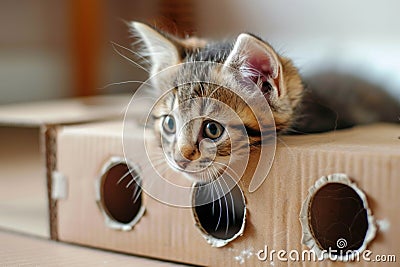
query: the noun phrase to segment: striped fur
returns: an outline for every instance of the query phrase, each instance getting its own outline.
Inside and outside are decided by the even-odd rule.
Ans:
[[[236,92],[242,92],[252,97],[253,92],[237,78],[237,72],[229,70],[237,70],[245,76],[252,75],[257,78],[255,82],[263,92],[272,112],[275,122],[275,126],[278,133],[286,131],[293,123],[295,111],[301,98],[303,88],[299,74],[289,59],[279,56],[269,45],[253,35],[242,34],[234,41],[212,42],[195,38],[179,39],[140,23],[133,23],[133,32],[142,42],[142,55],[150,58],[152,76],[162,70],[180,63],[203,62],[220,63],[218,64],[189,64],[183,65],[169,75],[164,75],[159,79],[153,79],[154,87],[172,89],[160,98],[153,113],[154,123],[154,131],[169,162],[174,168],[185,172],[189,178],[197,182],[202,181],[210,181],[223,172],[231,161],[240,159],[241,155],[245,156],[246,152],[259,149],[263,138],[268,138],[275,131],[261,132],[261,128],[252,109]],[[266,62],[271,65],[271,75],[265,75],[261,78],[262,73],[245,62],[251,55],[253,45],[258,53],[266,53]],[[220,123],[226,129],[219,140],[209,141],[202,137],[204,122],[211,119]],[[162,127],[165,116],[171,115],[171,111],[175,119],[178,131],[174,135],[166,134]],[[187,160],[191,161],[183,167],[178,164]],[[229,115],[227,110],[233,111],[237,116]],[[264,83],[268,83],[268,87],[262,87]],[[238,158],[232,159],[233,153]],[[252,90],[258,90],[253,85]]]

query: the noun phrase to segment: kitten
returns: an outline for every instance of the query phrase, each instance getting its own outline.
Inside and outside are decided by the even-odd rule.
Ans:
[[[309,133],[322,132],[352,127],[356,125],[365,124],[376,122],[383,122],[400,123],[400,103],[386,91],[378,85],[366,81],[354,75],[333,70],[321,72],[302,79],[307,86],[304,91],[301,104],[297,110],[297,115],[296,120],[292,125],[290,131],[298,133]]]
[[[154,122],[154,132],[164,150],[168,162],[172,168],[185,173],[190,180],[197,182],[208,182],[217,178],[226,168],[231,158],[231,151],[240,151],[243,147],[243,129],[238,129],[234,123],[228,120],[223,123],[217,119],[207,119],[222,117],[221,111],[213,104],[203,100],[197,109],[191,100],[204,97],[223,103],[236,112],[243,124],[246,131],[246,138],[251,152],[260,148],[262,135],[261,130],[250,107],[233,91],[252,94],[236,77],[234,73],[223,71],[220,67],[193,69],[192,65],[183,64],[176,73],[151,80],[154,87],[168,90],[172,88],[164,88],[166,84],[175,84],[174,89],[159,100],[152,115]],[[275,122],[276,132],[280,134],[292,131],[301,132],[315,132],[333,129],[340,124],[336,119],[330,122],[328,127],[322,123],[323,127],[318,127],[318,123],[313,123],[313,114],[304,114],[309,107],[302,100],[303,94],[309,95],[310,90],[305,90],[298,71],[291,60],[280,55],[267,43],[252,34],[242,33],[233,41],[211,42],[201,39],[193,38],[181,39],[160,31],[142,23],[135,22],[131,24],[134,35],[142,42],[141,56],[150,58],[152,77],[161,71],[181,63],[200,62],[218,63],[222,66],[231,68],[256,84],[252,89],[260,91],[269,105]],[[211,76],[220,86],[213,83],[202,83],[180,84],[181,78],[196,80],[208,80]],[[172,110],[177,107],[179,112],[170,114]],[[202,142],[206,148],[199,147]],[[217,150],[211,152],[213,146]]]

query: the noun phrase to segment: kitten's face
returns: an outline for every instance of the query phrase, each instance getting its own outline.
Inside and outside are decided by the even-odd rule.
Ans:
[[[270,105],[275,121],[275,125],[278,132],[286,130],[293,120],[295,110],[303,89],[299,75],[289,60],[281,57],[266,43],[255,37],[248,34],[241,34],[235,42],[208,43],[198,39],[181,39],[161,33],[146,25],[136,22],[132,24],[134,32],[144,44],[144,51],[142,55],[150,58],[151,66],[152,86],[165,92],[152,111],[154,132],[168,164],[175,170],[183,173],[191,180],[197,182],[208,182],[217,178],[233,163],[260,146],[262,137],[259,124],[253,111],[239,95],[263,99],[266,106]],[[218,63],[207,67],[200,64],[178,64],[183,63],[197,63],[200,62]],[[175,71],[167,72],[162,75],[155,74],[172,66]],[[238,78],[239,76],[250,82],[250,86]]]
[[[178,86],[162,97],[157,104],[152,115],[154,119],[154,131],[156,135],[156,139],[163,151],[169,165],[175,170],[183,173],[190,179],[196,182],[207,182],[213,180],[224,172],[232,162],[239,160],[247,153],[252,146],[260,140],[259,129],[251,123],[255,120],[251,111],[243,101],[229,90],[218,85],[195,82]],[[253,136],[246,135],[242,126],[244,122],[246,130],[251,131]]]

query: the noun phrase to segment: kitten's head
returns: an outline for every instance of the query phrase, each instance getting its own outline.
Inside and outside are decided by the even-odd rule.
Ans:
[[[197,182],[207,182],[216,178],[226,170],[229,163],[239,159],[241,155],[260,147],[262,135],[259,124],[253,111],[240,95],[261,96],[260,91],[271,109],[275,122],[276,130],[283,133],[292,123],[295,110],[300,100],[303,89],[297,70],[288,59],[279,56],[270,45],[256,37],[246,33],[240,34],[234,42],[210,42],[195,38],[181,39],[159,31],[144,24],[133,22],[132,27],[133,32],[142,42],[141,56],[149,58],[153,86],[166,92],[158,101],[152,113],[154,132],[168,162],[172,168],[184,173],[191,179]],[[178,66],[169,72],[162,71],[173,66]],[[164,75],[155,75],[161,71],[165,72]],[[253,86],[248,86],[244,81],[248,81]],[[215,64],[203,64],[208,61]]]

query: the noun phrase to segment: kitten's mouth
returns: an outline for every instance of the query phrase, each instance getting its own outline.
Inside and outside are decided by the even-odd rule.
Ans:
[[[205,184],[215,180],[219,178],[223,174],[224,174],[227,168],[225,164],[217,162],[208,158],[200,158],[196,160],[192,160],[182,159],[178,160],[172,159],[167,157],[167,161],[170,166],[176,171],[182,173],[190,180],[197,183],[201,184]]]
[[[218,168],[210,164],[211,165],[205,167],[200,170],[188,172],[187,171],[183,171],[186,177],[195,182],[199,184],[206,184],[215,180],[216,180],[224,174],[226,170],[226,168]]]
[[[212,160],[206,159],[199,159],[191,161],[192,160],[183,159],[181,160],[170,160],[168,161],[173,168],[179,171],[189,173],[197,173],[202,172],[214,165],[213,164]]]

